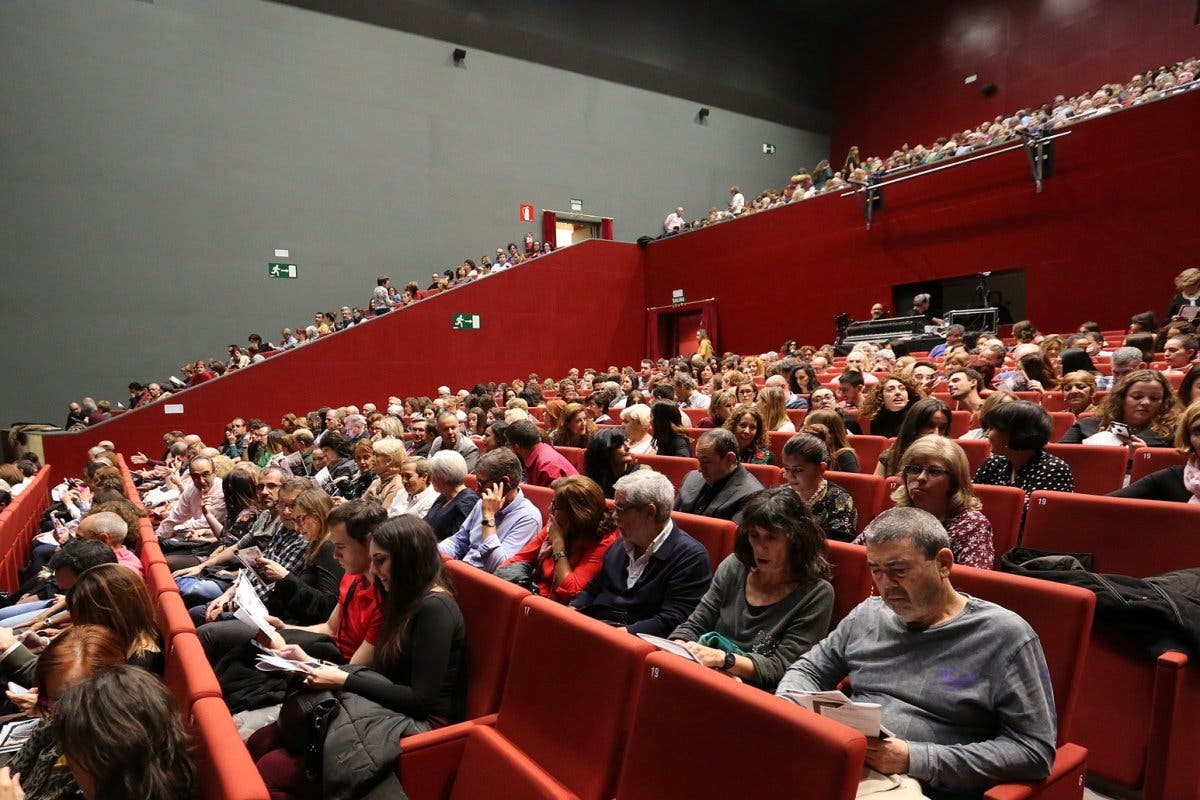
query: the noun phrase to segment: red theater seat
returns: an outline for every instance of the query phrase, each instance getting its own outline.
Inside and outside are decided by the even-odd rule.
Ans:
[[[454,583],[456,600],[463,615],[467,633],[470,674],[466,702],[467,718],[472,719],[496,712],[499,706],[520,605],[530,593],[525,589],[460,561],[443,562]]]
[[[799,431],[809,410],[805,409],[787,409],[786,413],[789,419],[793,424],[797,431]]]
[[[1053,426],[1050,442],[1059,442],[1075,422],[1076,418],[1073,413],[1066,411],[1049,411]]]
[[[185,633],[176,634],[166,646],[165,666],[163,680],[174,696],[181,710],[186,713],[194,701],[207,697],[221,699],[223,694],[196,634]]]
[[[568,790],[491,727],[479,724],[471,728],[467,735],[460,763],[453,779],[453,786],[449,796],[450,800],[473,800],[486,797],[510,797],[525,800],[576,800],[577,796]]]
[[[850,494],[857,510],[857,521],[855,533],[860,533],[877,516],[884,506],[886,483],[884,478],[871,474],[829,471],[824,474],[827,480],[840,486]]]
[[[704,545],[709,554],[711,568],[714,572],[719,564],[732,553],[737,525],[731,521],[674,511],[671,515],[674,522],[683,530]]]
[[[203,800],[270,800],[270,796],[262,779],[244,744],[239,737],[237,729],[223,701],[218,698],[209,697],[197,700],[191,707],[191,716],[194,723],[195,740],[196,772]]]
[[[1131,483],[1156,471],[1173,466],[1186,464],[1189,455],[1179,453],[1175,448],[1148,447],[1135,449],[1132,459],[1132,470],[1130,478]]]
[[[1099,628],[1093,634],[1087,671],[1084,677],[1074,738],[1090,750],[1092,773],[1125,789],[1140,790],[1142,800],[1197,800],[1200,789],[1194,770],[1195,743],[1191,710],[1200,706],[1200,676],[1187,655],[1173,650],[1149,655],[1128,639]],[[1092,553],[1096,571],[1146,577],[1200,564],[1200,507],[1188,504],[1100,497],[1050,492],[1034,492],[1021,544],[1034,549],[1056,552]]]
[[[1045,451],[1060,458],[1070,466],[1075,482],[1075,492],[1081,494],[1105,495],[1121,487],[1124,481],[1129,452],[1125,447],[1075,444],[1053,444],[1046,445]]]
[[[550,508],[554,493],[553,489],[529,484],[521,484],[520,488],[524,494],[538,509],[541,514],[543,525],[547,524],[549,520]]]
[[[663,474],[669,479],[677,491],[680,487],[685,477],[690,472],[699,469],[699,461],[694,458],[643,454],[634,456],[635,461]]]
[[[626,753],[616,794],[616,800],[663,800],[667,798],[763,798],[783,795],[848,800],[856,796],[867,740],[855,730],[799,709],[787,701],[739,683],[669,653],[651,654],[642,666],[636,702],[636,716]],[[770,753],[787,754],[753,766],[746,762],[748,753],[764,757]]]
[[[562,455],[581,473],[584,471],[584,459],[585,449],[572,447],[556,446],[555,449]]]
[[[1044,781],[996,786],[984,795],[992,800],[1040,797],[1044,798],[1081,797],[1089,751],[1068,742],[1079,738],[1074,735],[1075,708],[1082,681],[1090,628],[1095,606],[1095,595],[1090,591],[1076,587],[956,565],[951,572],[951,582],[958,589],[970,595],[993,602],[1015,612],[1027,621],[1041,640],[1054,693],[1055,707],[1058,721],[1056,758],[1051,775]]]
[[[764,488],[768,488],[783,484],[781,469],[779,466],[760,464],[752,464],[744,463],[742,466],[762,484]]]
[[[951,415],[949,437],[956,438],[963,435],[970,430],[970,424],[972,416],[971,412],[963,410],[952,410]],[[954,406],[948,403],[952,408]]]
[[[873,593],[873,584],[866,564],[865,547],[831,540],[827,542],[828,557],[833,568],[830,580],[835,592],[835,602],[830,627],[835,627],[852,609]]]
[[[848,438],[849,443],[856,452],[861,470],[867,473],[873,473],[880,455],[887,447],[889,442],[884,436],[856,435],[850,434]]]
[[[653,648],[640,639],[540,597],[526,597],[520,610],[506,681],[494,728],[507,742],[582,800],[606,800],[613,797],[618,766],[632,721],[632,703],[626,702],[643,661]],[[403,787],[413,800],[448,797],[473,723],[466,723],[407,738],[398,766]]]
[[[972,475],[977,471],[979,467],[990,454],[990,442],[986,439],[956,439],[955,441],[963,449],[968,461],[969,470]]]
[[[999,570],[1001,555],[1018,544],[1025,505],[1025,493],[1021,488],[1008,486],[974,485],[973,491],[982,504],[982,511],[992,525],[994,542],[995,560],[994,567]]]
[[[157,595],[155,599],[156,618],[163,641],[163,646],[168,646],[176,635],[188,633],[194,634],[196,629],[178,592],[162,592]]]
[[[687,408],[683,410],[687,422],[690,421],[692,428],[702,420],[710,416],[709,410],[705,408]]]

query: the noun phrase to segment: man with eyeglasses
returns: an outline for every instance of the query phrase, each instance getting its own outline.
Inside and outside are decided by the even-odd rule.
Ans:
[[[954,560],[947,534],[934,515],[909,506],[883,512],[866,528],[866,556],[877,594],[858,605],[832,633],[789,667],[775,694],[788,698],[798,692],[832,690],[848,675],[852,678],[852,700],[882,705],[882,725],[895,735],[867,740],[866,766],[880,774],[920,782],[925,793],[976,795],[996,783],[1042,779],[1049,774],[1055,756],[1056,722],[1053,694],[1038,634],[1015,613],[989,602],[958,593],[950,582]]]
[[[711,569],[707,552],[702,544],[674,524],[670,516],[675,489],[665,475],[651,470],[639,470],[619,478],[614,487],[614,502],[622,535],[605,553],[601,569],[569,604],[584,614],[635,633],[642,633],[664,637],[685,621],[696,607],[711,581]]]
[[[182,491],[178,501],[157,528],[157,535],[161,538],[170,538],[177,532],[206,531],[211,528],[205,516],[206,506],[223,525],[227,519],[221,479],[215,475],[212,457],[196,456],[188,463],[188,475],[191,481]]]
[[[238,549],[268,544],[283,526],[278,506],[280,492],[287,476],[279,467],[271,467],[263,471],[258,484],[258,496],[263,509],[258,515],[245,536],[236,542],[216,547],[206,558],[176,554],[168,555],[168,564],[178,567],[172,573],[187,607],[209,602],[220,594],[236,576],[236,572],[224,566],[234,561]],[[289,491],[288,508],[299,490],[294,487]]]
[[[457,531],[438,545],[442,554],[492,573],[504,562],[519,552],[542,528],[541,514],[520,489],[522,465],[516,454],[508,448],[503,447],[487,452],[480,458],[475,472],[480,498]]]

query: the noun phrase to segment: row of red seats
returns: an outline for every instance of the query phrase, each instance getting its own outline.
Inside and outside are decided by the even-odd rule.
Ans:
[[[50,466],[44,466],[0,514],[0,587],[11,593],[19,588],[19,571],[28,561],[33,539],[37,533],[41,517],[50,506]]]
[[[1143,800],[1200,799],[1200,784],[1187,765],[1195,750],[1185,712],[1200,702],[1200,677],[1185,652],[1169,651],[1147,655],[1139,652],[1138,645],[1102,629],[1093,632],[1093,660],[1084,682],[1079,740],[1097,755],[1092,771],[1121,787],[1143,790]],[[993,528],[997,563],[1005,551],[1018,544],[1043,551],[1094,554],[1094,570],[1144,578],[1200,564],[1200,507],[1189,504],[1102,497],[1080,493],[1034,492],[1023,533],[1020,528],[1025,494],[1015,487],[975,486]],[[859,531],[890,503],[889,495],[895,481],[862,474],[826,473],[850,492],[859,510]],[[714,566],[731,552],[736,528],[732,522],[675,513],[677,523],[707,546]],[[667,474],[675,482],[689,469],[699,468],[695,459],[640,456],[639,460]],[[551,490],[523,485],[523,490],[547,518]],[[1137,450],[1135,464],[1153,462],[1151,456],[1178,457],[1171,449],[1145,448]],[[761,480],[780,473],[776,467],[748,466]],[[1086,448],[1080,444],[1061,447],[1106,450],[1121,452],[1120,448]],[[850,609],[840,604],[834,614],[838,619]]]
[[[165,653],[164,682],[175,697],[180,712],[193,730],[196,746],[197,774],[203,800],[269,800],[269,794],[239,734],[223,698],[222,692],[197,636],[195,628],[168,567],[152,524],[147,517],[142,517],[139,532],[142,562],[147,586],[153,601]],[[125,461],[121,457],[120,464],[127,497],[141,509],[140,497]]]
[[[467,625],[473,682],[468,707],[471,721],[405,739],[397,770],[406,791],[414,800],[484,796],[639,800],[777,793],[782,785],[810,797],[853,798],[865,746],[860,734],[802,711],[783,700],[652,648],[639,640],[459,562],[447,562]],[[956,567],[955,583],[969,593],[999,602],[1026,616],[1044,639],[1060,718],[1058,757],[1050,780],[993,787],[987,798],[1080,797],[1087,755],[1083,748],[1069,743],[1070,724],[1094,603],[1091,592],[1002,574]],[[832,543],[839,617],[868,595],[870,585],[863,548]],[[746,758],[786,752],[786,758],[769,757],[753,769],[745,769]],[[703,764],[706,769],[672,767]]]

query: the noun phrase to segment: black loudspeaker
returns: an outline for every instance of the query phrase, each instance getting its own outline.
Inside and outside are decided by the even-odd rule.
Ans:
[[[637,243],[639,247],[647,247],[651,243],[656,240],[653,236],[645,235],[637,238]]]
[[[704,123],[710,114],[710,109],[707,107],[701,107],[698,112],[698,118],[699,122]]]
[[[986,98],[990,98],[996,94],[998,87],[993,83],[989,82],[984,84],[980,87],[981,94]]]
[[[453,60],[456,65],[460,65],[464,62],[467,55],[467,50],[460,48],[455,48],[453,51]]]

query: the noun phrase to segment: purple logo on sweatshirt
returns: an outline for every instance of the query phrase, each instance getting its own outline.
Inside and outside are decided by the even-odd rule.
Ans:
[[[964,689],[973,686],[977,681],[977,677],[975,673],[970,671],[960,672],[947,668],[940,668],[938,671],[938,680],[944,685],[955,688]]]

